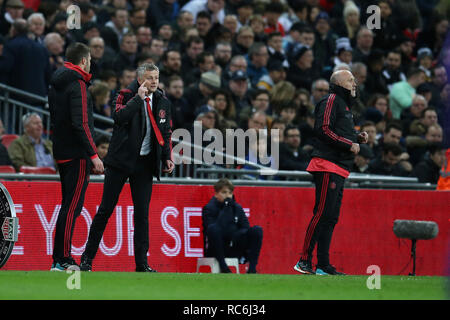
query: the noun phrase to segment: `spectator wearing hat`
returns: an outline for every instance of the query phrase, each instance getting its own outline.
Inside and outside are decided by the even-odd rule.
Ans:
[[[362,173],[367,174],[369,169],[369,164],[371,160],[373,157],[373,153],[371,149],[368,145],[364,144],[360,144],[360,152],[356,155],[355,155],[353,167],[351,171],[357,173]]]
[[[250,83],[252,87],[256,87],[258,80],[263,76],[268,74],[267,68],[267,64],[269,57],[268,51],[266,45],[260,42],[255,42],[250,48],[248,54],[248,63],[247,72]]]
[[[344,64],[350,66],[352,62],[353,54],[353,50],[350,44],[350,39],[343,37],[345,38],[337,38],[335,48],[335,54],[332,58],[328,65],[324,66],[322,73],[322,78],[329,79],[331,75],[335,70],[333,69],[337,66]]]
[[[343,24],[341,19],[339,19],[335,27],[336,33],[341,37],[348,37],[353,44],[356,34],[360,27],[360,10],[353,1],[349,0],[350,1],[345,1],[343,12]]]
[[[292,83],[295,87],[300,88],[304,88],[309,89],[313,81],[319,77],[319,74],[314,70],[313,65],[314,58],[312,49],[310,47],[300,44],[299,44],[292,50],[292,59],[288,70],[286,79]]]
[[[51,71],[48,52],[42,45],[32,40],[27,35],[28,31],[26,19],[17,19],[12,23],[11,33],[12,37],[5,45],[3,49],[3,53],[0,59],[0,75],[4,77],[4,81],[7,85],[41,96],[47,96]],[[30,100],[22,97],[14,97],[16,99],[35,104],[37,103],[34,99]]]
[[[425,74],[422,69],[415,68],[411,69],[407,75],[407,80],[395,83],[392,87],[389,97],[389,104],[392,115],[394,119],[400,119],[400,117],[402,110],[408,108],[412,103],[412,99],[415,93],[417,87],[425,81]]]
[[[185,111],[184,117],[186,123],[192,123],[195,118],[195,110],[200,107],[208,103],[208,101],[214,91],[221,88],[221,81],[219,76],[214,72],[209,71],[202,74],[199,82],[189,87],[185,91],[184,96],[188,102],[189,109]]]
[[[268,74],[261,77],[257,83],[256,87],[259,89],[263,89],[269,91],[274,87],[277,83],[286,79],[286,69],[283,65],[281,61],[277,59],[270,59],[267,66]]]
[[[37,42],[41,44],[44,44],[44,39],[45,35],[44,34],[46,22],[46,20],[43,14],[39,12],[34,12],[36,13],[32,13],[27,19],[27,21],[29,28],[29,36]]]
[[[316,35],[314,45],[314,53],[317,61],[323,61],[322,64],[325,65],[334,56],[335,52],[336,45],[336,41],[338,37],[333,31],[330,26],[328,13],[322,11],[318,15],[315,20],[314,24],[314,28]]]
[[[237,70],[232,74],[228,84],[228,88],[231,93],[236,109],[236,113],[238,114],[246,107],[250,106],[251,104],[250,98],[248,90],[248,77],[247,73],[241,70]]]
[[[44,44],[48,52],[49,56],[52,73],[58,68],[64,65],[64,55],[63,57],[64,49],[64,41],[60,34],[55,32],[51,32],[46,35],[44,39]]]
[[[420,48],[417,52],[417,60],[416,60],[418,68],[424,71],[425,75],[425,81],[429,82],[430,80],[431,82],[431,69],[433,60],[433,56],[432,51],[428,48],[424,47],[426,48]]]
[[[11,25],[18,19],[23,19],[24,5],[21,0],[4,0],[6,3],[4,12],[1,12],[0,21],[0,34],[5,35],[9,33]]]

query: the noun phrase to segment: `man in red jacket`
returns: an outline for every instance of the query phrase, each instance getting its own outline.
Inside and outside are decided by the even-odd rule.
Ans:
[[[359,153],[360,149],[359,143],[367,143],[369,135],[365,132],[357,134],[354,128],[353,116],[350,108],[356,96],[356,83],[353,74],[346,70],[334,72],[330,79],[330,92],[320,100],[315,109],[315,124],[314,128],[315,138],[312,158],[306,170],[313,175],[316,188],[316,198],[312,218],[308,226],[301,256],[294,269],[302,274],[335,275],[342,275],[343,273],[337,271],[329,262],[329,250],[333,231],[338,220],[343,193],[345,179],[349,176],[355,155]],[[318,262],[315,272],[312,266],[312,253],[317,243],[317,256]]]
[[[67,62],[53,74],[49,94],[49,101],[53,147],[53,154],[58,164],[62,190],[62,202],[56,225],[54,244],[52,271],[62,271],[77,264],[71,255],[71,242],[76,219],[80,214],[83,207],[84,197],[89,181],[90,170],[98,174],[103,172],[103,164],[98,156],[94,141],[93,106],[92,99],[87,88],[91,77],[90,72],[90,48],[81,43],[74,43],[68,47],[66,54]]]

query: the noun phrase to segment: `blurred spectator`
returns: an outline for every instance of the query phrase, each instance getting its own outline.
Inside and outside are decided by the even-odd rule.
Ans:
[[[270,104],[273,111],[279,114],[282,105],[283,105],[287,102],[291,103],[294,99],[296,90],[294,85],[290,82],[286,81],[280,81],[274,86],[270,92]]]
[[[178,17],[177,15],[176,23],[174,23],[174,30],[175,36],[177,39],[181,39],[183,35],[184,35],[186,31],[194,26],[194,17],[191,12],[185,11],[181,10],[183,11],[180,11]]]
[[[431,79],[431,72],[432,62],[434,58],[433,57],[431,50],[428,48],[420,48],[417,52],[417,61],[416,59],[417,67],[426,73],[425,74],[425,81],[430,81]]]
[[[169,23],[163,23],[159,25],[157,34],[164,42],[164,46],[166,49],[179,49],[180,45],[179,41],[174,41],[174,35],[172,27]]]
[[[407,75],[407,80],[395,83],[392,87],[390,94],[390,109],[392,113],[394,119],[400,119],[400,117],[402,110],[408,108],[412,103],[412,99],[415,93],[416,88],[425,81],[425,75],[423,71],[414,67]]]
[[[236,16],[231,14],[229,14],[224,17],[224,19],[223,26],[230,30],[232,36],[233,38],[238,29],[238,21]]]
[[[13,165],[19,173],[21,166],[46,167],[51,167],[56,168],[54,159],[53,158],[52,141],[42,138],[43,128],[41,117],[36,113],[30,113],[23,116],[23,122],[24,134],[12,142],[8,148],[8,152]]]
[[[208,42],[209,40],[210,30],[211,32],[213,24],[212,22],[212,18],[209,12],[205,11],[200,11],[202,12],[199,12],[196,18],[195,27],[198,33],[198,35],[203,41]]]
[[[250,98],[248,91],[248,78],[247,73],[241,70],[236,70],[231,76],[230,80],[228,84],[228,89],[230,90],[236,109],[237,115],[247,106],[251,105]]]
[[[151,44],[152,36],[152,29],[146,26],[142,26],[138,28],[136,32],[136,36],[138,44],[138,52],[140,52],[142,51],[142,47],[147,46],[149,46]]]
[[[385,62],[385,66],[383,70],[382,75],[387,86],[389,91],[391,90],[394,83],[402,81],[406,81],[406,77],[404,73],[403,73],[401,69],[402,61],[402,56],[401,52],[397,49],[393,49],[388,52]]]
[[[44,44],[47,50],[49,55],[49,59],[52,73],[58,68],[64,65],[64,59],[63,55],[64,51],[64,41],[59,34],[55,32],[51,32],[46,35],[44,39]]]
[[[438,120],[444,131],[444,135],[443,142],[445,147],[450,147],[450,84],[446,84],[442,90],[441,93],[441,97],[442,101],[438,109]]]
[[[426,99],[420,95],[415,95],[412,101],[411,107],[403,110],[401,116],[402,124],[404,131],[404,135],[406,136],[410,134],[411,126],[413,122],[418,123],[422,116],[422,113],[428,106]],[[422,124],[419,135],[423,135],[425,132],[425,128]],[[418,134],[416,129],[414,134]],[[415,128],[418,124],[414,124]]]
[[[264,32],[265,22],[263,17],[259,14],[255,14],[251,16],[249,21],[249,25],[253,33],[253,37],[252,41],[262,42],[266,42],[267,36]],[[242,30],[241,29],[246,26],[243,26],[238,30]],[[250,38],[249,36],[249,40],[250,42]]]
[[[221,72],[220,66],[219,68],[215,65],[214,55],[210,52],[204,51],[199,54],[196,59],[196,65],[197,67],[193,69],[191,73],[185,76],[185,83],[194,83],[200,80],[201,74],[209,71],[216,72],[219,76]]]
[[[120,43],[120,52],[115,56],[113,64],[115,70],[118,72],[124,68],[137,68],[137,41],[136,36],[132,33],[128,33],[123,35]]]
[[[368,103],[368,107],[365,112],[363,119],[366,120],[372,121],[376,124],[377,132],[382,132],[385,130],[386,124],[390,119],[389,100],[385,95],[379,94],[374,94],[369,98]]]
[[[105,55],[105,45],[104,40],[100,37],[93,37],[89,42],[90,51],[91,55],[91,65],[90,72],[92,75],[92,79],[97,79],[105,68],[113,64],[112,62],[108,63],[108,61]]]
[[[230,79],[234,72],[240,70],[245,73],[247,72],[247,65],[248,65],[247,61],[245,57],[241,55],[236,55],[234,56],[233,56],[228,65],[222,73],[221,75],[222,77],[222,86],[226,88],[228,85]]]
[[[353,52],[350,42],[348,38],[343,37],[336,39],[335,48],[336,46],[335,52],[335,56],[333,56],[331,60],[324,67],[322,73],[322,78],[329,79],[332,73],[335,71],[334,68],[342,64],[346,64],[350,66],[352,62]]]
[[[183,6],[181,10],[183,11],[187,11],[191,12],[195,20],[198,13],[202,11],[211,12],[211,19],[212,23],[220,22],[219,23],[223,24],[225,13],[224,8],[225,0],[191,0]]]
[[[415,43],[409,38],[402,34],[400,34],[399,37],[399,44],[398,48],[402,55],[402,59],[401,57],[402,63],[402,71],[407,75],[410,69],[412,68],[414,59],[413,55]]]
[[[130,31],[131,31],[135,34],[137,34],[138,29],[141,27],[145,27],[146,25],[146,13],[144,9],[138,9],[140,8],[131,10],[129,17],[129,21]],[[156,1],[152,1],[151,3],[158,2]],[[155,26],[152,26],[153,29],[155,29]],[[148,20],[153,22],[155,20]]]
[[[159,77],[160,81],[167,85],[168,80],[171,76],[176,75],[181,76],[181,55],[177,50],[169,49],[164,52],[164,53],[161,59],[162,64],[160,68]]]
[[[369,148],[370,150],[370,155],[371,153],[370,159],[371,159],[375,156],[373,152],[374,149],[378,146],[377,135],[377,131],[375,123],[371,121],[366,121],[361,124],[360,128],[360,132],[367,132],[368,136],[368,141],[365,145],[365,149]],[[360,145],[360,149],[362,149],[361,146],[363,145]]]
[[[284,131],[286,127],[286,123],[283,121],[277,118],[274,118],[272,122],[270,127],[270,131],[271,141],[278,142],[276,143],[280,143],[284,142]],[[275,137],[275,132],[276,128],[278,131],[278,133]]]
[[[430,103],[430,105],[435,106],[433,107],[438,107],[440,103],[440,101],[443,101],[440,96],[441,92],[444,87],[448,82],[448,77],[447,72],[444,66],[442,65],[436,65],[432,70],[432,80],[430,84],[431,88],[432,96]]]
[[[426,132],[428,127],[430,126],[438,123],[438,118],[437,113],[435,109],[430,107],[428,107],[422,111],[420,115],[420,118],[413,121],[410,126],[410,134],[413,135],[423,136]]]
[[[353,52],[353,62],[362,62],[367,65],[368,63],[368,58],[373,46],[373,42],[374,36],[372,31],[366,27],[361,27],[358,31],[356,37],[356,45]]]
[[[214,102],[214,106],[213,107],[216,111],[218,115],[218,121],[217,125],[218,129],[222,131],[225,135],[225,129],[234,129],[238,128],[236,121],[236,112],[235,108],[234,103],[228,91],[221,89],[214,92],[211,96]]]
[[[94,108],[94,113],[111,119],[111,106],[108,104],[111,99],[110,95],[110,91],[107,83],[98,81],[89,87],[89,91],[92,97]],[[112,129],[112,125],[106,123],[102,121],[94,119],[94,126],[99,129],[106,130]]]
[[[1,12],[0,21],[0,34],[5,35],[10,31],[10,28],[17,19],[23,19],[24,5],[21,0],[3,0],[2,3],[3,5],[5,2],[5,10]]]
[[[105,158],[107,154],[109,147],[110,142],[110,138],[104,135],[101,135],[95,140],[95,144],[97,149],[97,153],[101,161],[102,159],[102,162]]]
[[[238,20],[238,28],[239,28],[244,25],[249,25],[250,19],[250,18],[253,14],[254,10],[252,0],[240,0],[236,5],[236,12]]]
[[[285,10],[285,11],[278,20],[282,25],[285,30],[290,30],[293,25],[297,23],[302,24],[307,24],[308,4],[306,0],[288,0],[287,3],[291,10]]]
[[[316,18],[314,26],[315,28],[316,36],[314,44],[314,52],[317,58],[317,60],[322,62],[322,65],[326,65],[330,60],[335,53],[336,41],[338,37],[331,28],[329,22],[329,15],[325,12],[321,12]]]
[[[292,64],[290,61],[290,66],[288,70],[286,79],[298,88],[304,88],[309,89],[313,80],[319,77],[318,73],[313,68],[313,63],[314,59],[313,52],[310,48],[299,43],[293,50],[292,55]]]
[[[426,128],[425,136],[407,136],[406,143],[410,157],[410,161],[413,166],[423,160],[429,146],[429,145],[443,142],[443,132],[442,127],[438,124],[432,124]]]
[[[369,164],[372,158],[373,158],[373,154],[372,150],[369,146],[365,144],[361,144],[360,147],[360,152],[356,155],[355,155],[353,167],[351,171],[357,173],[363,173],[367,174],[369,170]]]
[[[13,24],[11,30],[12,37],[5,45],[3,49],[3,53],[0,59],[0,80],[8,85],[43,97],[47,96],[48,88],[51,72],[48,52],[43,46],[27,37],[28,30],[27,23],[24,19],[16,19]],[[24,101],[36,104],[35,100],[23,98],[18,98]]]
[[[201,75],[200,81],[192,86],[188,87],[185,91],[184,96],[188,102],[189,110],[185,110],[184,119],[185,117],[185,122],[190,123],[194,120],[194,116],[195,110],[204,105],[207,104],[210,97],[214,91],[221,88],[221,82],[220,78],[216,73],[212,72],[206,72]]]
[[[253,113],[257,111],[261,111],[267,114],[269,110],[270,104],[270,96],[268,91],[263,89],[259,89],[251,91],[251,105],[247,106],[248,107],[243,108],[239,114],[240,127],[246,127],[248,120]]]
[[[129,29],[127,25],[128,23],[128,15],[129,17],[128,11],[124,8],[117,8],[119,9],[115,9],[113,15],[111,16],[111,20],[106,23],[105,26],[106,27],[112,30],[116,36],[116,38],[114,42],[119,44],[122,43],[122,39],[125,34],[129,33]]]
[[[186,46],[186,53],[182,57],[182,66],[181,68],[183,77],[185,77],[193,71],[196,66],[196,60],[198,55],[204,51],[204,41],[199,37],[192,37],[188,39]]]
[[[353,1],[350,0],[345,2],[343,13],[343,23],[336,24],[336,33],[341,37],[346,37],[353,41],[360,26],[360,11]]]
[[[3,122],[0,118],[0,165],[8,165],[12,166],[13,165],[9,156],[7,148],[4,146],[1,140],[3,135],[5,134],[5,129],[3,123]]]
[[[418,178],[419,182],[423,183],[427,183],[437,184],[440,176],[440,170],[444,165],[446,161],[446,148],[441,144],[433,144],[428,147],[429,152],[427,157],[422,161],[417,164],[414,168],[412,175]]]
[[[275,85],[281,81],[284,81],[286,78],[286,70],[281,61],[277,59],[269,59],[267,66],[268,74],[261,77],[258,81],[256,87],[259,89],[264,89],[270,91],[273,87]]]
[[[153,37],[151,41],[150,46],[148,53],[154,56],[159,59],[154,63],[158,63],[159,60],[162,56],[164,52],[164,42],[161,38],[157,37]]]
[[[239,29],[232,47],[232,54],[233,56],[238,55],[245,55],[247,54],[249,49],[253,44],[255,41],[255,36],[254,32],[251,27],[247,26],[244,26]]]
[[[247,128],[244,128],[245,130],[252,129],[256,130],[257,134],[260,130],[266,129],[268,126],[266,113],[262,111],[255,111],[250,117],[247,124]]]
[[[190,124],[185,123],[183,116],[186,111],[189,110],[188,101],[183,97],[184,91],[184,83],[181,77],[177,75],[173,75],[168,79],[167,88],[167,97],[171,102],[172,110],[171,108],[172,113],[171,113],[173,124],[173,129],[182,128],[188,128]]]
[[[351,70],[353,74],[358,85],[357,95],[357,99],[359,104],[362,104],[358,111],[359,114],[366,109],[366,105],[368,101],[369,97],[369,93],[370,91],[366,88],[365,84],[367,79],[368,73],[367,67],[364,63],[360,62],[354,62],[356,63],[352,63]],[[351,110],[354,111],[356,110]]]
[[[222,42],[218,42],[215,47],[214,52],[214,59],[216,64],[221,67],[222,70],[224,70],[230,61],[232,56],[231,54],[232,52],[231,44],[229,43]]]
[[[122,71],[119,78],[119,87],[117,91],[119,91],[125,89],[133,82],[136,77],[136,69],[134,68],[127,67],[122,70]]]
[[[368,173],[373,174],[393,176],[403,176],[405,177],[409,175],[409,172],[405,170],[403,166],[400,164],[402,149],[398,144],[392,143],[385,143],[383,147],[383,151],[381,155],[373,160],[369,164]]]
[[[29,28],[29,36],[37,42],[41,44],[45,43],[44,42],[45,35],[44,34],[46,21],[44,16],[43,14],[39,12],[34,12],[36,13],[32,13],[27,19],[27,21]]]
[[[291,126],[294,125],[294,120],[296,119],[298,107],[294,104],[293,105],[292,101],[287,100],[282,102],[277,110],[277,114],[278,118],[285,122],[286,122],[286,124]]]
[[[398,36],[402,33],[398,28],[396,23],[392,14],[392,10],[391,6],[396,4],[386,0],[379,0],[377,3],[380,8],[381,28],[376,28],[372,30],[374,33],[374,47],[387,51],[387,50],[391,50],[397,46],[399,42]]]
[[[289,65],[287,59],[286,53],[284,52],[283,45],[283,38],[279,32],[275,32],[270,34],[269,33],[267,40],[267,48],[269,55],[269,61],[277,60],[281,62],[284,67],[288,67]]]
[[[450,190],[450,149],[447,149],[446,154],[446,160],[440,171],[440,176],[438,181],[437,190]]]
[[[385,94],[389,94],[388,86],[383,75],[384,61],[384,54],[382,50],[377,49],[372,50],[367,59],[367,65],[368,69],[367,72],[368,76],[365,83],[365,90],[371,92]]]
[[[311,97],[311,103],[315,106],[329,91],[329,83],[326,79],[321,78],[316,80],[312,83],[311,92],[312,92]],[[360,83],[357,84],[360,86]]]
[[[264,9],[264,16],[266,23],[264,30],[265,34],[269,34],[273,32],[279,32],[283,36],[285,36],[285,30],[283,26],[279,21],[279,19],[284,12],[285,11],[282,3],[278,2],[269,2]]]
[[[305,171],[308,165],[311,156],[300,147],[301,141],[301,134],[299,130],[296,126],[290,125],[288,124],[284,131],[284,142],[280,146],[280,170],[288,170]]]
[[[417,48],[425,47],[430,48],[433,56],[437,56],[440,52],[442,50],[446,35],[449,29],[449,17],[441,14],[435,11],[432,16],[430,21],[429,21],[418,35],[417,40]]]
[[[247,72],[250,83],[252,87],[256,87],[259,79],[263,76],[268,74],[267,68],[266,68],[269,56],[267,48],[264,43],[256,42],[249,48],[248,55],[248,63]]]

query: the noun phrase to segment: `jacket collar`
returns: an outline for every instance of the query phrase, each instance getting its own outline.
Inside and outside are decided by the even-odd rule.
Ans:
[[[64,65],[65,67],[74,71],[80,74],[83,78],[85,82],[89,82],[92,76],[92,75],[86,72],[80,68],[80,67],[69,62],[65,62]]]
[[[337,95],[343,99],[350,107],[353,103],[354,98],[351,95],[351,91],[341,86],[334,84],[330,84],[330,93],[333,93]]]

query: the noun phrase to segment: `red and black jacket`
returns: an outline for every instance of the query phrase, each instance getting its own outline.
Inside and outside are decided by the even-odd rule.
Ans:
[[[354,158],[354,154],[350,151],[352,144],[357,142],[357,133],[354,127],[353,116],[351,110],[351,106],[354,99],[351,96],[351,92],[343,87],[332,84],[330,86],[330,93],[323,97],[315,107],[315,121],[314,130],[315,136],[314,143],[314,149],[311,156],[327,160],[348,171],[352,168]]]
[[[136,79],[125,89],[121,90],[115,98],[113,114],[114,122],[113,133],[107,155],[104,162],[106,166],[111,166],[122,170],[130,174],[133,172],[136,161],[139,157],[140,151],[146,132],[146,118],[144,101],[137,95],[139,85]],[[153,175],[159,179],[159,174],[161,163],[165,166],[166,160],[171,160],[172,145],[171,138],[172,132],[171,109],[171,103],[161,90],[158,89],[153,95],[152,102],[152,113],[162,138],[159,142],[152,127],[151,134],[151,158],[153,170]]]
[[[48,99],[49,103],[54,157],[59,163],[74,159],[87,158],[93,158],[97,156],[97,152],[94,140],[95,139],[93,113],[93,102],[90,94],[87,89],[91,75],[85,72],[79,67],[68,62],[66,62],[64,66],[56,70],[52,76],[50,83],[50,87]]]

